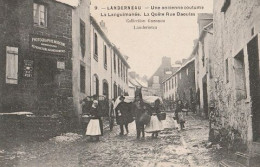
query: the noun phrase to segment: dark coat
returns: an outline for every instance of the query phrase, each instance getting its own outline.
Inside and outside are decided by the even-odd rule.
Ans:
[[[115,107],[116,119],[118,125],[122,125],[127,124],[133,122],[134,118],[133,120],[133,115],[131,111],[131,104],[129,104],[125,102],[120,102],[116,108]]]

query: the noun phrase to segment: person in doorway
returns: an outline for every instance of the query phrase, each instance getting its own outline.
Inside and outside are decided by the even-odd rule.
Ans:
[[[135,102],[133,104],[133,108],[132,106],[133,112],[134,114],[135,112],[135,116],[136,120],[135,119],[136,125],[137,139],[140,139],[140,136],[142,132],[142,138],[145,138],[144,125],[145,124],[140,121],[140,118],[145,111],[144,108],[144,104],[141,98],[139,97],[141,96],[136,96],[135,98]]]
[[[132,122],[133,122],[133,117],[130,111],[129,110],[128,106],[126,102],[124,102],[125,97],[124,96],[120,96],[120,102],[116,108],[115,107],[116,115],[116,120],[118,125],[120,125],[120,134],[118,135],[124,135],[124,126],[126,130],[127,135],[129,133],[128,124]]]
[[[160,131],[163,130],[163,126],[161,121],[158,119],[158,115],[161,111],[160,110],[160,101],[158,98],[155,102],[155,104],[151,111],[151,119],[147,126],[145,127],[145,131],[148,133],[152,133],[152,138],[157,138]]]
[[[90,111],[91,118],[87,126],[86,135],[89,136],[90,136],[90,141],[99,141],[99,136],[103,135],[102,134],[102,129],[101,125],[102,125],[101,121],[101,117],[99,116],[98,107],[98,101],[96,100],[94,100],[91,108]]]

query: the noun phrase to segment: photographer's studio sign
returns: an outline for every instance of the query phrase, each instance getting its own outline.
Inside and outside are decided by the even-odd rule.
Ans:
[[[54,38],[46,37],[35,35],[31,35],[30,40],[30,45],[33,50],[34,51],[41,52],[58,55],[63,55],[65,56],[67,52],[67,43],[65,39],[59,38]]]

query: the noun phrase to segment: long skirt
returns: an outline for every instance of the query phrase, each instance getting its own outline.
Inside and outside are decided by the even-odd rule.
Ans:
[[[86,135],[91,136],[100,136],[101,134],[101,129],[99,119],[91,119],[87,126]]]
[[[151,118],[150,122],[148,124],[145,128],[145,132],[151,133],[155,132],[159,132],[159,131],[163,130],[163,125],[161,121],[160,121],[156,115],[152,115]]]

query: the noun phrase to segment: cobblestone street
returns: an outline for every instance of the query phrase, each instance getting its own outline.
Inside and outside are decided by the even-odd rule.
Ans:
[[[119,136],[119,126],[115,127],[112,132],[105,130],[105,133],[100,142],[96,142],[92,143],[87,141],[89,137],[76,136],[75,141],[60,141],[52,139],[44,142],[38,142],[27,144],[25,144],[15,147],[11,150],[2,150],[0,154],[1,161],[0,166],[20,166],[33,167],[37,166],[41,167],[48,166],[67,166],[72,167],[76,166],[89,167],[98,166],[96,167],[109,166],[115,167],[118,166],[127,166],[162,167],[172,166],[176,167],[181,166],[216,166],[212,150],[206,149],[204,145],[207,141],[207,121],[196,119],[192,116],[188,116],[186,130],[178,132],[175,128],[171,114],[168,114],[166,121],[164,121],[165,130],[161,132],[158,139],[152,139],[150,134],[146,134],[146,138],[143,140],[136,140],[135,131],[135,126],[134,122],[130,124],[130,134],[123,136]]]

